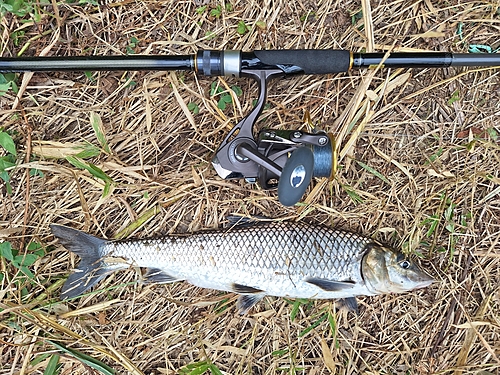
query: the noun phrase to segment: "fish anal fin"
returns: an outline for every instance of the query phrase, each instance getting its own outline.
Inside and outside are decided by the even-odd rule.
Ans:
[[[305,281],[318,287],[325,291],[333,292],[344,291],[342,290],[352,289],[356,284],[352,281],[338,281],[320,278],[310,277],[305,280]]]
[[[147,268],[146,272],[144,275],[145,280],[149,283],[171,283],[182,280],[177,277],[168,274],[162,270],[157,268]]]
[[[342,309],[342,307],[346,309],[348,310],[346,311],[352,312],[357,315],[359,315],[359,310],[357,301],[355,297],[348,297],[350,298],[345,298],[339,299],[339,304]]]
[[[264,298],[265,294],[261,293],[262,294],[247,294],[239,296],[239,297],[237,301],[237,308],[240,315],[244,315],[245,314],[256,304]]]
[[[232,283],[234,284],[231,284],[231,290],[236,293],[241,294],[257,294],[262,293],[265,291],[256,288],[236,283]]]

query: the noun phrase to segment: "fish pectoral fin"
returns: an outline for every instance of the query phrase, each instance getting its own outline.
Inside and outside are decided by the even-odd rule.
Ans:
[[[232,283],[234,284],[231,284],[231,290],[236,293],[241,294],[257,294],[262,293],[265,291],[256,288],[236,283]]]
[[[343,307],[347,309],[347,311],[352,312],[357,315],[359,315],[359,310],[357,301],[355,297],[348,297],[350,298],[345,298],[339,299],[340,308],[341,307]]]
[[[318,287],[325,291],[335,292],[338,291],[342,291],[347,289],[351,289],[355,286],[355,282],[351,281],[337,281],[326,279],[309,277],[305,281]]]
[[[238,300],[237,301],[237,308],[240,315],[244,315],[245,314],[256,304],[264,298],[265,294],[266,293],[261,293],[259,294],[248,294],[239,296]]]
[[[182,280],[177,277],[172,276],[166,273],[162,270],[157,268],[147,268],[144,277],[145,280],[150,283],[170,283],[178,281]]]

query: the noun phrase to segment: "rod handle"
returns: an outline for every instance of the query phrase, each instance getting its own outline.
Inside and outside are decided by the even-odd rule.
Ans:
[[[263,63],[267,65],[280,67],[283,71],[293,73],[316,74],[327,74],[345,72],[349,70],[351,63],[351,55],[350,51],[344,50],[323,50],[302,49],[298,50],[258,50],[254,51],[255,56]]]

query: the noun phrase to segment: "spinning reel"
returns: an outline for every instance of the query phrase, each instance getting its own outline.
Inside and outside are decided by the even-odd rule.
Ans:
[[[243,178],[250,183],[258,183],[264,189],[277,189],[279,202],[285,206],[292,206],[300,200],[313,177],[329,177],[332,173],[333,140],[324,132],[308,133],[297,130],[280,130],[262,129],[254,139],[254,125],[262,111],[266,101],[267,83],[270,77],[265,77],[262,81],[260,75],[256,79],[260,87],[259,98],[256,105],[251,112],[238,123],[228,134],[217,151],[212,161],[214,168],[220,177],[224,179],[238,179]]]

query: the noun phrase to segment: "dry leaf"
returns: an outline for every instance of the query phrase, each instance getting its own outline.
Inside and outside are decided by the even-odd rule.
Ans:
[[[490,322],[480,321],[475,321],[471,322],[467,322],[459,325],[454,325],[455,328],[462,329],[468,329],[480,326],[491,326],[491,324]]]
[[[433,31],[427,31],[427,32],[420,34],[414,35],[415,38],[433,38],[444,37],[447,35],[443,32]]]
[[[198,187],[202,185],[203,183],[203,182],[200,176],[195,169],[194,166],[191,166],[191,169],[194,183],[195,187]]]
[[[336,367],[334,359],[330,349],[324,339],[321,339],[321,345],[322,353],[325,365],[326,365],[333,375],[335,373]]]
[[[455,176],[454,174],[449,171],[444,171],[440,173],[435,170],[431,168],[427,170],[427,174],[430,176],[444,178],[454,178]]]
[[[376,101],[380,98],[379,97],[373,90],[367,90],[366,92],[366,96],[372,101]]]

